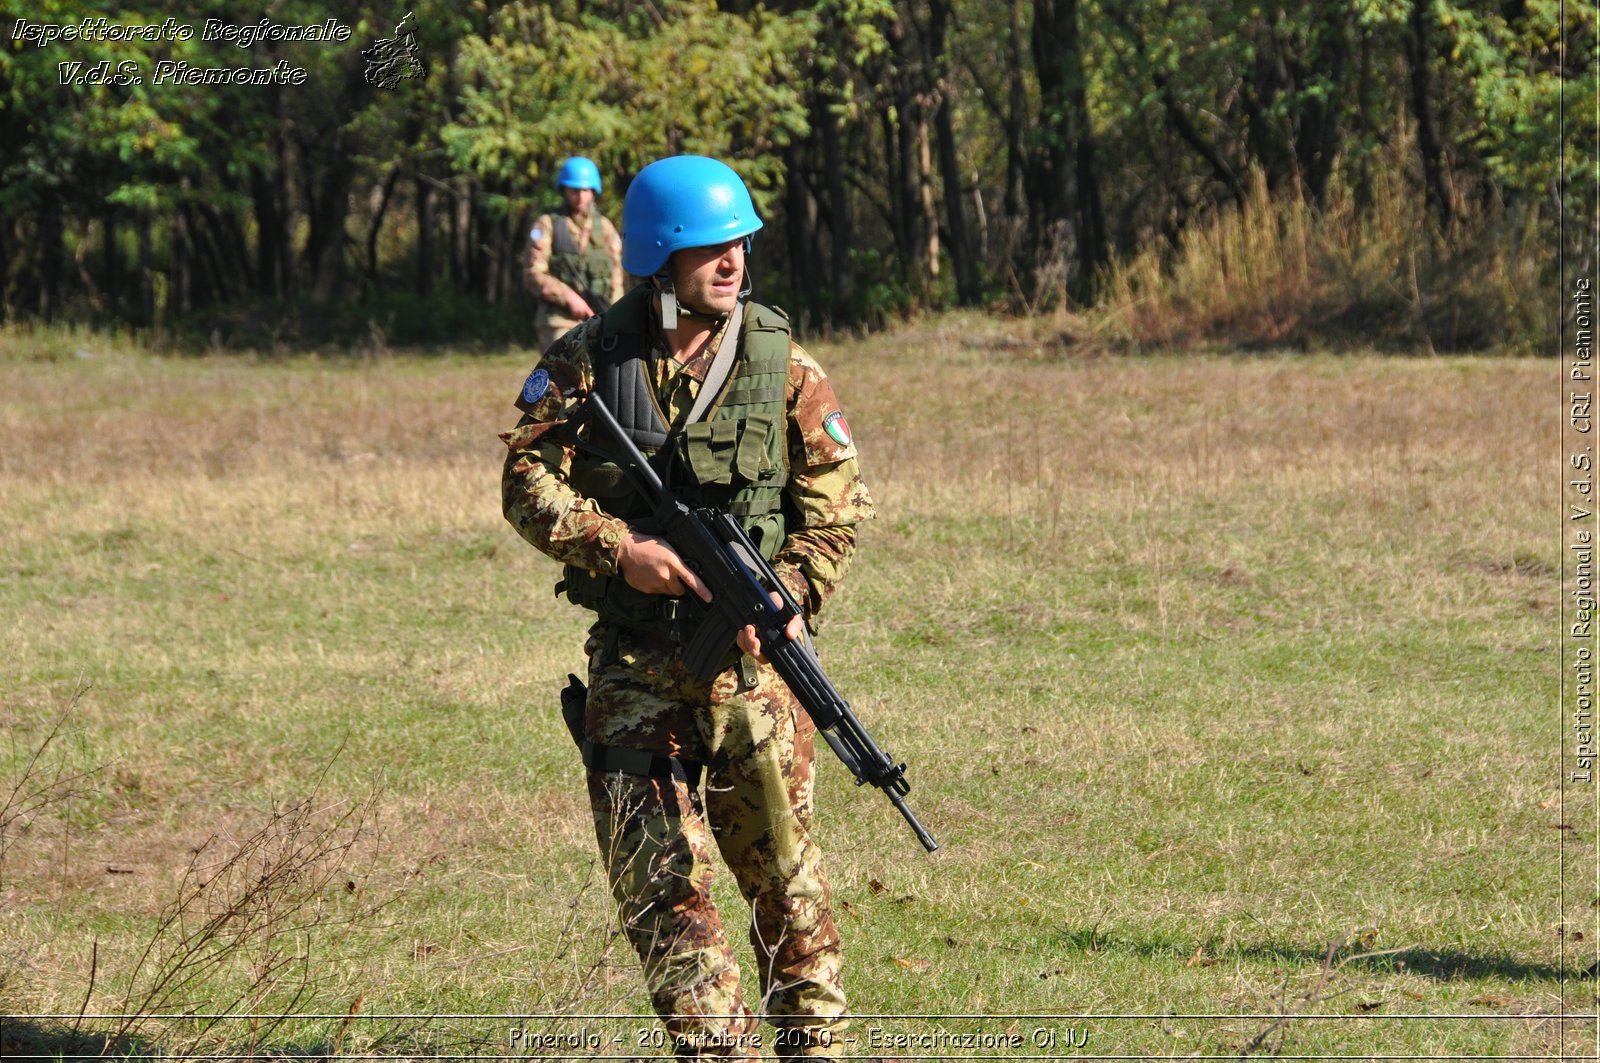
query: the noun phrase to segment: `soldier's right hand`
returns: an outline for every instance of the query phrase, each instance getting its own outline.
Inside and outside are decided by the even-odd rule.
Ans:
[[[569,289],[566,297],[567,311],[576,320],[585,320],[594,316],[594,312],[582,295],[573,290]]]
[[[628,585],[644,593],[680,596],[691,590],[705,602],[711,601],[711,592],[704,582],[686,565],[680,556],[665,540],[650,536],[638,536],[629,531],[618,546],[617,558],[618,568]]]

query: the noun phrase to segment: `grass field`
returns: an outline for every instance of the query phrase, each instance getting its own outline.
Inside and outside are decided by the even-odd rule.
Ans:
[[[820,636],[824,663],[880,743],[910,764],[911,804],[944,846],[927,857],[886,802],[820,753],[819,822],[845,945],[859,1055],[1020,1057],[1594,1056],[1595,950],[1594,794],[1560,791],[1560,369],[1551,361],[1343,356],[1091,358],[1020,325],[949,317],[873,339],[813,347],[842,393],[880,511]],[[330,360],[158,359],[95,345],[48,360],[10,336],[0,410],[0,654],[0,1015],[0,1052],[482,1052],[528,1055],[536,1033],[596,1034],[607,1055],[658,1056],[636,967],[610,925],[576,759],[555,707],[566,672],[579,669],[583,616],[550,595],[557,568],[519,540],[499,516],[498,473],[527,354]],[[983,1052],[948,1041],[869,1051],[868,1032],[982,1034]],[[731,924],[746,914],[725,874],[718,887]],[[505,1017],[555,1012],[613,1018],[538,1020]]]

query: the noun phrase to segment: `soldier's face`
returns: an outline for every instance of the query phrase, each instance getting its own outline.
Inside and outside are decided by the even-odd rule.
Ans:
[[[570,211],[574,214],[580,214],[588,210],[594,202],[594,190],[567,187],[563,186],[561,191]]]
[[[720,245],[683,249],[673,253],[671,260],[674,287],[679,301],[692,310],[719,315],[731,312],[737,304],[745,267],[745,238],[741,237]]]

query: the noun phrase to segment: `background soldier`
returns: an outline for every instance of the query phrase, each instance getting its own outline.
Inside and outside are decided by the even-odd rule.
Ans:
[[[603,188],[597,165],[586,157],[570,157],[559,167],[557,183],[564,201],[560,209],[540,216],[531,231],[527,283],[537,300],[535,324],[538,345],[541,351],[579,322],[600,312],[622,297],[624,283],[620,239],[614,225],[596,210],[595,201]]]
[[[629,188],[623,211],[623,264],[647,282],[549,348],[516,400],[525,417],[504,438],[510,449],[503,477],[505,515],[526,539],[567,566],[560,590],[598,615],[585,647],[590,662],[581,736],[597,836],[627,934],[639,955],[654,1003],[682,1056],[752,1057],[757,1011],[780,1029],[774,1037],[780,1058],[838,1055],[845,1008],[839,949],[820,852],[811,835],[814,726],[762,656],[753,627],[745,629],[714,682],[699,682],[682,664],[677,643],[693,626],[706,587],[665,542],[652,536],[642,503],[605,462],[575,445],[583,399],[599,392],[678,497],[737,514],[811,621],[838,585],[856,545],[856,525],[873,511],[847,425],[823,370],[792,339],[783,313],[748,301],[745,259],[751,234],[762,227],[744,183],[729,167],[712,159],[681,155],[646,166]],[[760,1000],[747,993],[710,890],[713,840],[752,908],[750,936],[759,968]],[[724,384],[717,364],[724,340],[733,359]],[[707,412],[695,408],[703,388],[717,399]],[[803,631],[797,616],[788,637]]]

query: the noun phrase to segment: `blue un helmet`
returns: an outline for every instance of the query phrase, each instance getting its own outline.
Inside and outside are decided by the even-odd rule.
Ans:
[[[558,171],[557,186],[593,190],[597,196],[602,190],[602,183],[598,168],[594,162],[588,158],[574,156],[563,161]]]
[[[642,169],[627,189],[622,212],[622,266],[634,276],[649,277],[662,272],[670,255],[678,249],[718,245],[740,237],[747,237],[763,227],[745,184],[734,170],[722,162],[704,156],[684,155],[658,160]]]

